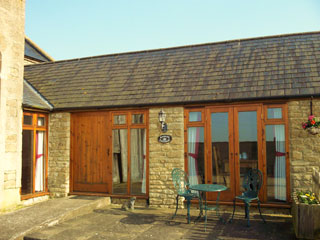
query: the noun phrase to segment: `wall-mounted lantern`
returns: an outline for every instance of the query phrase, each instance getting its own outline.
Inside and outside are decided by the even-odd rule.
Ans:
[[[159,121],[161,124],[161,131],[163,132],[167,132],[167,124],[165,123],[166,115],[166,113],[162,110],[164,109],[161,109],[158,115],[159,117]]]

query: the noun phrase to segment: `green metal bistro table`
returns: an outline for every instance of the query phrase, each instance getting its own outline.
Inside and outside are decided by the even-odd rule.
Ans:
[[[188,188],[191,190],[199,191],[199,201],[200,211],[198,219],[202,217],[200,216],[203,216],[203,210],[205,210],[205,230],[206,232],[207,216],[207,210],[215,210],[218,217],[223,221],[219,213],[219,203],[220,193],[223,191],[227,190],[227,187],[223,185],[213,184],[196,184],[198,185],[193,185]],[[216,201],[216,205],[213,207],[209,207],[207,204],[206,192],[218,192],[217,200]],[[203,198],[205,201],[204,207],[203,204]]]

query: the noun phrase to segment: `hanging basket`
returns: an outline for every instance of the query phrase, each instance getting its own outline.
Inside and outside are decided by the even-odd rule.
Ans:
[[[311,128],[307,128],[307,130],[310,134],[314,135],[318,135],[316,134],[320,133],[320,128],[310,127]]]

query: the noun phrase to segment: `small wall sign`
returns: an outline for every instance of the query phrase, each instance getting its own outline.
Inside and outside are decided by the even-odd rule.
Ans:
[[[167,143],[171,142],[172,138],[172,136],[168,135],[160,135],[158,138],[158,142],[163,143]]]

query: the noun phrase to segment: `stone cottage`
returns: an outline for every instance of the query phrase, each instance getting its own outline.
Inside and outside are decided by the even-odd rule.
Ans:
[[[151,206],[166,207],[174,205],[175,196],[171,176],[172,169],[178,167],[188,172],[191,184],[202,183],[216,183],[226,185],[229,189],[221,194],[221,201],[227,204],[241,191],[241,180],[248,168],[259,168],[263,174],[263,184],[260,196],[264,206],[290,207],[292,190],[310,188],[313,169],[319,170],[319,137],[302,129],[301,124],[311,113],[320,116],[319,94],[320,90],[319,63],[320,58],[320,32],[304,33],[237,40],[171,48],[106,55],[25,66],[24,79],[39,95],[47,106],[35,107],[24,105],[23,144],[23,154],[30,163],[32,174],[22,172],[24,199],[50,193],[54,196],[65,196],[69,194],[100,195],[122,198],[133,196],[147,200]],[[160,123],[158,115],[163,113],[167,116]],[[208,195],[208,200],[214,200],[216,195]],[[38,155],[40,161],[31,156]],[[165,144],[160,138],[167,138]]]
[[[263,185],[259,195],[263,206],[290,207],[291,193],[297,189],[310,189],[312,184],[312,173],[319,171],[320,136],[311,134],[300,126],[312,114],[320,117],[320,32],[315,32],[245,39],[153,50],[106,55],[53,62],[30,41],[24,39],[24,0],[0,1],[0,15],[8,21],[0,21],[0,85],[0,209],[18,204],[22,200],[32,200],[49,196],[60,197],[70,194],[110,196],[114,198],[127,198],[133,196],[155,207],[172,207],[176,198],[170,174],[173,168],[181,168],[188,172],[191,184],[204,183],[216,183],[226,185],[228,190],[221,194],[222,203],[229,204],[241,190],[241,183],[244,173],[251,168],[259,168],[263,174]],[[33,63],[37,59],[43,63],[24,66],[24,51],[29,52],[28,63]],[[216,195],[208,195],[209,202],[215,200]]]

